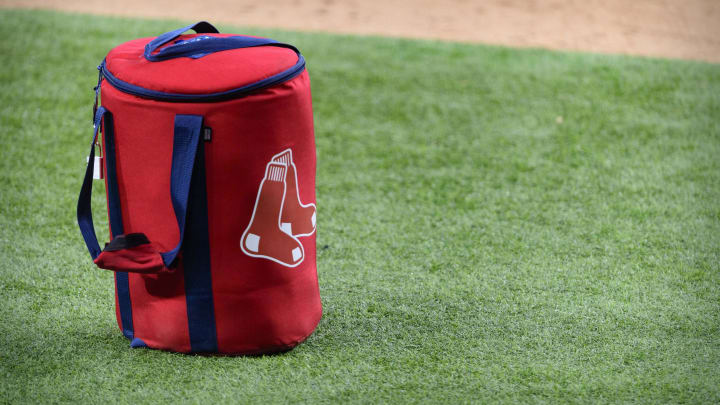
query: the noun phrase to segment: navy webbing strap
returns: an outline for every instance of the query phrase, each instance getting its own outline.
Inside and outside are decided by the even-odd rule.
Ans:
[[[264,46],[268,45],[284,47],[296,49],[290,45],[283,44],[271,39],[241,36],[221,37],[202,36],[178,43],[164,48],[155,54],[145,53],[145,58],[153,62],[161,61],[181,57],[189,57],[198,58],[205,55],[226,50],[246,48]]]
[[[191,189],[188,204],[188,216],[184,238],[183,251],[183,270],[186,299],[189,335],[192,352],[217,352],[217,339],[212,282],[208,222],[208,210],[206,180],[204,148],[205,142],[199,142],[196,163],[193,170]]]
[[[206,22],[200,22],[160,35],[145,46],[144,56],[148,61],[157,62],[180,57],[187,57],[198,58],[213,53],[227,50],[263,46],[272,46],[288,48],[300,53],[293,45],[283,44],[271,39],[245,36],[218,37],[210,36],[199,36],[172,44],[157,51],[160,47],[176,38],[186,31],[192,29],[199,33],[218,33],[217,29]]]
[[[97,258],[101,251],[94,228],[92,217],[91,202],[92,191],[93,173],[95,154],[95,145],[102,120],[105,116],[111,114],[103,107],[99,107],[95,113],[94,122],[94,130],[88,162],[83,182],[78,200],[77,211],[77,217],[80,230],[90,254],[93,259]],[[108,127],[106,130],[111,130],[109,125]]]
[[[171,266],[182,246],[188,207],[188,202],[191,180],[202,127],[202,117],[194,115],[176,115],[174,128],[173,152],[171,170],[171,198],[179,229],[180,237],[177,246],[168,252],[160,253],[167,268]],[[99,107],[96,113],[94,123],[94,130],[88,164],[78,200],[77,215],[79,227],[88,249],[92,258],[95,259],[101,252],[92,220],[91,203],[95,150],[94,145],[96,141],[101,122],[103,118],[107,119],[113,116],[103,107]],[[111,217],[111,226],[114,236],[118,236],[122,231],[113,226]],[[106,122],[105,129],[106,133],[112,132],[112,126]],[[114,157],[114,151],[107,151],[108,158]],[[115,200],[119,198],[118,194],[113,192]],[[116,201],[108,201],[111,206]],[[122,222],[118,225],[122,228]]]
[[[96,109],[93,122],[94,130],[88,162],[78,202],[77,211],[78,222],[81,232],[91,256],[94,260],[101,252],[94,228],[92,219],[91,202],[95,149],[98,133],[102,124],[105,135],[107,176],[108,186],[108,202],[110,226],[113,235],[119,235],[123,233],[123,227],[120,208],[115,166],[114,129],[112,114],[103,107]],[[128,274],[124,272],[115,272],[115,279],[122,332],[127,338],[132,339],[134,333]]]
[[[106,174],[109,222],[111,234],[110,235],[111,240],[120,235],[124,234],[124,227],[122,219],[122,214],[120,202],[119,189],[116,166],[116,157],[115,138],[113,116],[108,110],[102,119],[102,129],[104,137]],[[123,335],[129,339],[134,339],[134,328],[131,296],[130,291],[129,273],[119,271],[115,273],[115,282],[117,299],[120,316],[120,322]]]
[[[201,134],[203,117],[195,115],[176,115],[174,125],[174,131],[173,150],[171,170],[171,198],[180,233],[180,238],[176,247],[167,252],[161,253],[165,265],[169,267],[177,256],[183,243],[188,207],[188,201],[193,170],[195,164],[199,141]]]
[[[159,47],[171,41],[187,31],[191,29],[199,33],[218,33],[219,31],[211,24],[205,21],[201,21],[160,35],[148,43],[145,47],[145,51],[144,53],[146,58]]]

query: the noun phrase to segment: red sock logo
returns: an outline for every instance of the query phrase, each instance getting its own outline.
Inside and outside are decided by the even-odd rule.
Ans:
[[[316,220],[316,209],[315,204],[302,204],[300,200],[297,178],[297,171],[292,158],[292,149],[288,149],[272,157],[272,161],[282,163],[287,165],[286,182],[286,195],[281,217],[281,228],[287,233],[297,237],[308,236],[313,234],[315,230]]]
[[[297,237],[312,235],[315,231],[316,217],[316,209],[314,204],[304,204],[300,201],[299,196],[296,168],[293,162],[291,149],[287,149],[273,157],[267,165],[264,177],[260,184],[253,213],[249,224],[242,236],[240,243],[242,251],[249,256],[268,259],[289,267],[294,267],[300,264],[304,258],[304,249]]]

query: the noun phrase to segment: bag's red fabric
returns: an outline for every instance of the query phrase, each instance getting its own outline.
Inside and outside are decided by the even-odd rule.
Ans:
[[[123,92],[105,81],[101,85],[102,106],[113,114],[115,166],[124,234],[143,232],[152,243],[114,252],[104,252],[95,260],[100,267],[127,272],[133,337],[149,347],[182,352],[194,352],[189,331],[193,324],[192,302],[184,275],[185,260],[182,250],[172,270],[166,272],[159,254],[175,247],[180,236],[169,190],[173,149],[173,121],[178,113],[203,116],[203,126],[211,128],[211,139],[201,140],[204,162],[207,219],[212,305],[216,338],[216,352],[228,354],[270,353],[289,349],[306,339],[318,324],[322,312],[316,269],[315,229],[315,180],[316,162],[310,84],[307,71],[289,80],[242,97],[219,102],[172,102],[147,99]],[[161,62],[148,62],[142,58],[142,50],[150,38],[128,42],[113,50],[106,59],[107,67],[116,77],[139,86],[161,91],[195,93],[222,91],[257,81],[283,70],[295,63],[297,55],[287,48],[262,47],[217,52],[197,59],[184,57]],[[118,322],[122,330],[121,303],[116,298]],[[266,212],[262,218],[254,216],[261,211]],[[190,208],[189,217],[199,214]]]

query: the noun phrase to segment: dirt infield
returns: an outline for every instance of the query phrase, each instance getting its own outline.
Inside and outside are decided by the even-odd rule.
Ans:
[[[282,0],[262,3],[246,0],[161,1],[129,0],[111,2],[94,0],[0,0],[0,6],[38,8],[112,15],[206,20],[245,26],[272,27],[292,29],[449,40],[515,46],[680,58],[720,62],[720,0],[500,0],[475,1],[467,0]]]

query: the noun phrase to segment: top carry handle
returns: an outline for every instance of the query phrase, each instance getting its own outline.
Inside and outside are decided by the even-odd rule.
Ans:
[[[162,46],[172,41],[186,31],[191,29],[199,33],[219,33],[217,29],[208,22],[203,21],[160,35],[145,46],[144,56],[148,61],[155,62],[182,57],[198,58],[212,53],[227,50],[263,46],[277,46],[291,49],[299,53],[297,49],[292,45],[280,43],[272,39],[243,36],[220,37],[208,36],[198,36],[185,41],[181,41],[158,50]]]
[[[112,114],[103,107],[99,107],[96,113],[94,123],[94,132],[88,164],[78,200],[77,211],[78,224],[90,254],[94,261],[99,267],[113,271],[147,273],[157,273],[170,270],[182,246],[187,215],[190,186],[198,150],[201,146],[200,139],[203,117],[195,115],[176,115],[174,126],[173,153],[172,157],[170,187],[171,198],[180,234],[179,242],[173,249],[161,253],[154,244],[142,233],[121,234],[115,235],[111,242],[101,251],[92,221],[91,202],[95,144],[102,121],[106,137],[113,137]]]

